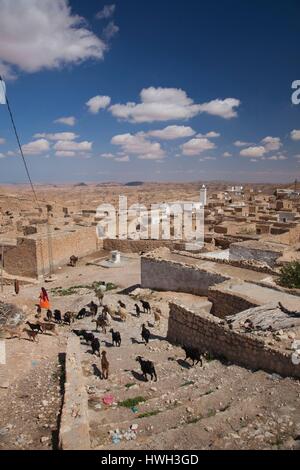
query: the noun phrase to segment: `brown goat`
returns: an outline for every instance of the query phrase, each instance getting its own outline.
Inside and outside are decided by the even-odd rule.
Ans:
[[[30,339],[34,342],[39,342],[38,336],[38,332],[36,331],[34,331],[24,328],[23,331],[24,332],[28,335],[29,339]]]
[[[109,375],[109,363],[106,356],[106,351],[102,351],[101,356],[101,365],[102,375],[103,379],[107,380]]]
[[[50,332],[56,335],[57,337],[58,333],[56,329],[56,325],[55,324],[47,323],[38,322],[41,327],[43,331],[43,333],[48,332]]]
[[[19,329],[7,328],[6,327],[4,331],[5,335],[5,339],[9,339],[18,338],[20,341],[21,337],[21,333]]]

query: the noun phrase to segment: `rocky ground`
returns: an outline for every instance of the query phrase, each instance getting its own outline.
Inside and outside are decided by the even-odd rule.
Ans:
[[[112,347],[110,333],[94,333],[101,340],[101,349],[106,350],[110,366],[110,375],[107,381],[100,378],[100,358],[91,354],[91,347],[82,340],[82,366],[89,398],[90,437],[93,449],[295,449],[299,448],[300,430],[300,382],[259,371],[253,371],[209,358],[204,359],[203,366],[198,365],[192,368],[184,359],[184,352],[166,341],[168,318],[168,301],[177,297],[180,302],[192,305],[206,300],[182,294],[139,291],[124,293],[124,289],[139,283],[139,259],[133,259],[121,269],[106,269],[82,264],[75,268],[62,270],[49,288],[78,286],[101,280],[113,282],[119,287],[105,295],[105,303],[116,306],[119,299],[127,304],[128,316],[126,323],[113,321],[113,328],[122,334],[122,348]],[[94,331],[96,325],[88,318],[71,326],[59,326],[59,336],[40,335],[38,344],[33,344],[24,338],[7,340],[8,373],[5,388],[0,388],[0,449],[56,449],[61,407],[63,398],[64,356],[67,338],[73,328]],[[81,288],[71,295],[62,296],[51,294],[51,300],[54,308],[77,311],[93,299],[93,294],[89,289]],[[39,292],[39,286],[22,287],[20,296],[16,299],[7,286],[3,300],[27,306],[30,318],[34,318],[33,307]],[[134,304],[141,298],[150,301],[151,305],[162,309],[163,317],[160,325],[154,325],[153,315],[142,314],[141,318],[135,317]],[[159,382],[145,382],[141,376],[139,365],[135,359],[138,354],[155,362]],[[146,347],[141,341],[141,323],[146,323],[152,334],[150,344]],[[103,398],[111,395],[112,405],[104,405]]]

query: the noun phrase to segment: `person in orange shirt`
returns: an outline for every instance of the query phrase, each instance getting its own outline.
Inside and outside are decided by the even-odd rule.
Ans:
[[[40,299],[39,305],[41,309],[51,310],[50,309],[50,304],[48,294],[45,288],[42,288],[41,291],[39,299]]]

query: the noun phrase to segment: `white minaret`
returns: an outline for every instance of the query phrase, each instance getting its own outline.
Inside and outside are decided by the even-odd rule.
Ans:
[[[207,189],[205,185],[203,185],[200,191],[200,203],[204,208],[207,204]]]

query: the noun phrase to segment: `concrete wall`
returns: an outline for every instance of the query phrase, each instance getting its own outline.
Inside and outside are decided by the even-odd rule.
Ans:
[[[207,296],[209,287],[223,282],[230,278],[214,273],[212,273],[202,270],[196,266],[187,265],[182,263],[147,257],[143,257],[141,261],[141,282],[142,288],[147,288],[162,291],[173,291],[194,294],[194,295]]]
[[[274,349],[270,347],[262,340],[250,334],[243,334],[232,331],[220,324],[220,320],[208,314],[202,313],[195,313],[185,307],[174,304],[170,304],[170,313],[168,331],[168,339],[171,343],[184,345],[197,348],[203,352],[208,352],[217,357],[224,357],[237,364],[254,369],[261,369],[270,372],[277,373],[283,376],[291,376],[300,378],[300,365],[294,365],[291,359],[291,355]]]
[[[79,338],[74,335],[68,339],[66,354],[66,378],[64,399],[59,436],[59,442],[61,450],[90,450],[90,445],[88,411],[88,398],[85,386],[81,363],[81,359],[80,342]]]

